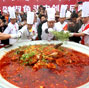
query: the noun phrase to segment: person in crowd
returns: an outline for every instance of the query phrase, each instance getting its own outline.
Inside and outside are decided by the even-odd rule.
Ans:
[[[20,13],[21,18],[21,22],[19,24],[19,29],[20,29],[24,26],[26,25],[26,19],[27,17],[25,13],[23,12]]]
[[[78,33],[78,32],[82,25],[81,21],[78,21],[77,23],[78,14],[74,12],[74,14],[73,12],[71,16],[71,20],[72,21],[68,22],[68,31],[72,32],[73,33]],[[70,37],[69,40],[72,41],[79,43],[79,41],[82,39],[80,37],[74,36],[72,37]]]
[[[34,20],[35,16],[33,12],[27,12],[27,24],[23,27],[21,27],[23,28],[19,30],[17,34],[8,34],[10,35],[6,34],[5,35],[3,34],[0,35],[1,39],[6,39],[6,37],[9,38],[20,38],[22,40],[35,40],[37,36],[37,29],[33,26],[34,22]]]
[[[3,10],[2,14],[2,18],[6,21],[3,22],[7,25],[9,21],[9,14],[7,10]]]
[[[43,5],[40,5],[38,9],[37,15],[38,14],[39,15],[41,10],[43,10]]]
[[[20,14],[20,12],[18,10],[17,8],[15,13],[16,15],[16,20],[18,24],[22,21]]]
[[[47,13],[46,12],[46,8],[42,5],[40,5],[38,9],[37,15],[39,16],[42,15],[46,15]]]
[[[58,32],[60,32],[62,30],[67,31],[68,25],[66,21],[65,23],[66,17],[66,12],[67,6],[66,8],[63,4],[61,7],[60,14],[59,22],[56,23],[55,26],[56,27]]]
[[[81,36],[82,37],[81,44],[83,44],[89,46],[89,2],[85,2],[83,3],[82,14],[82,18],[83,24],[81,28],[80,28],[78,32],[80,33],[73,33],[72,36]]]
[[[82,18],[82,6],[78,11],[77,15],[78,13],[77,23],[79,23],[81,27],[82,23],[83,25]]]
[[[48,8],[47,11],[47,16],[48,18],[46,23],[43,23],[42,28],[42,32],[41,39],[44,40],[53,40],[54,38],[53,34],[49,31],[51,31],[55,30],[55,9],[53,8]]]
[[[59,15],[59,11],[56,11],[55,16],[55,21],[58,22],[59,22],[59,18],[60,20]]]
[[[44,6],[42,10],[41,8],[39,15],[46,15],[46,11]]]
[[[16,17],[14,8],[10,8],[9,10],[10,16],[10,22],[7,27],[4,31],[3,33],[10,34],[17,34],[18,32],[19,27],[17,23],[16,22]],[[10,37],[9,42],[9,44],[13,44],[18,40],[16,39],[11,39]]]
[[[38,36],[38,40],[41,40],[42,28],[43,23],[47,22],[47,17],[44,15],[40,15],[39,19],[40,17],[40,24],[38,26],[37,30]]]
[[[24,17],[26,19],[27,18],[27,14],[22,11],[21,11],[20,15],[22,20]]]

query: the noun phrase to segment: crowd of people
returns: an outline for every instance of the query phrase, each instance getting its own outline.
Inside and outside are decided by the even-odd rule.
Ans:
[[[22,40],[28,40],[32,41],[37,40],[55,40],[55,38],[51,31],[59,31],[57,32],[64,31],[69,31],[70,33],[69,41],[71,41],[84,44],[85,45],[89,46],[89,6],[88,8],[89,2],[84,2],[82,8],[78,11],[75,9],[78,7],[78,3],[77,6],[76,4],[74,10],[72,11],[69,10],[68,5],[66,8],[65,5],[63,5],[61,7],[60,12],[55,10],[54,8],[45,8],[44,6],[40,5],[38,9],[38,12],[34,10],[32,12],[30,11],[26,13],[13,10],[13,8],[9,8],[8,12],[6,11],[0,12],[0,39],[1,44],[5,44],[5,45],[9,44],[13,44],[17,41],[21,39]]]

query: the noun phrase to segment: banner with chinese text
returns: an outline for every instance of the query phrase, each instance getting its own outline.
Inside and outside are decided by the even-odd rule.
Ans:
[[[61,5],[69,5],[71,11],[72,10],[73,10],[75,3],[79,2],[80,1],[84,1],[82,2],[87,1],[89,1],[89,0],[0,0],[0,10],[8,10],[8,7],[11,7],[9,6],[13,7],[14,5],[14,8],[20,10],[18,11],[22,11],[27,12],[27,11],[35,9],[37,12],[37,10],[39,6],[40,5],[44,5],[47,9],[48,7],[52,7],[55,8],[58,12],[60,9]]]

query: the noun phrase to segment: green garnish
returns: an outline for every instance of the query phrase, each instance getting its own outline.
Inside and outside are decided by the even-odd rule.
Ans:
[[[31,59],[29,59],[30,64],[33,60]]]
[[[43,58],[42,61],[46,63],[47,63],[47,60]]]
[[[35,55],[35,53],[34,52],[30,52],[32,53],[25,54],[24,53],[20,59],[21,60],[25,61],[26,60]]]
[[[21,52],[18,50],[17,49],[16,54],[19,54]]]
[[[68,40],[70,36],[70,33],[68,32],[65,33],[64,31],[59,32],[55,31],[52,32],[52,33],[56,38],[57,39],[63,41]]]

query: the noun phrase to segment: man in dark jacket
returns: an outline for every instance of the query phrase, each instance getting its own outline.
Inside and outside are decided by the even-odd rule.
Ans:
[[[79,28],[80,29],[82,25],[82,21],[80,19],[77,23],[77,20],[78,16],[74,11],[71,16],[71,20],[68,24],[68,31],[72,32],[73,33],[78,33]],[[79,37],[72,36],[74,37],[70,37],[69,40],[72,41],[79,43],[79,41],[82,39]]]
[[[38,31],[38,40],[41,40],[42,28],[42,24],[48,21],[47,20],[47,19],[45,15],[42,15],[39,17],[41,22],[38,26],[37,33]]]

